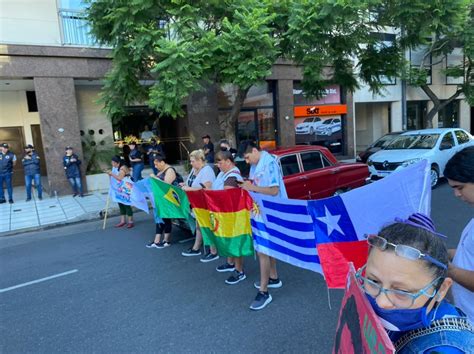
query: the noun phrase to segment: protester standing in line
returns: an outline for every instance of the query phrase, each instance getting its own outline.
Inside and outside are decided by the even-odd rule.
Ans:
[[[22,160],[22,162],[24,169],[25,178],[25,182],[27,197],[26,201],[30,201],[32,196],[31,192],[33,179],[37,190],[39,200],[42,200],[42,189],[40,169],[40,158],[36,152],[34,151],[34,147],[30,144],[25,147],[25,154]]]
[[[185,183],[181,186],[184,191],[193,191],[204,188],[210,189],[215,179],[215,174],[213,168],[206,163],[207,162],[205,154],[203,150],[195,150],[190,153],[189,157],[192,169]],[[197,223],[196,225],[196,238],[193,246],[187,250],[182,252],[183,256],[201,256],[202,234]],[[208,262],[219,259],[216,249],[212,247],[209,252],[201,260],[201,262]]]
[[[133,141],[128,144],[130,148],[130,152],[129,157],[131,165],[132,171],[132,178],[134,182],[137,182],[142,179],[142,170],[144,169],[144,165],[142,153],[139,150],[137,146],[137,141]]]
[[[369,302],[385,328],[398,353],[471,353],[474,346],[474,330],[463,313],[446,301],[445,297],[453,281],[448,275],[448,253],[444,242],[434,229],[433,223],[428,216],[418,213],[383,228],[375,235],[368,235],[369,253],[367,263],[356,274]]]
[[[220,172],[212,184],[212,190],[223,190],[227,189],[238,188],[240,183],[244,182],[240,172],[240,171],[235,165],[233,156],[230,150],[220,151],[215,154],[217,167],[219,168]],[[243,257],[228,257],[226,262],[215,269],[219,272],[234,272],[229,278],[225,280],[225,284],[234,285],[247,278],[243,269]]]
[[[76,154],[73,153],[73,149],[71,146],[67,146],[65,149],[66,152],[63,158],[63,164],[66,176],[72,188],[73,192],[73,198],[80,194],[80,197],[83,197],[83,190],[81,178],[81,173],[80,169],[81,161]]]
[[[112,171],[106,171],[107,174],[112,177],[119,181],[121,181],[125,178],[130,176],[130,172],[124,161],[120,156],[117,155],[112,158],[111,162],[112,166]],[[133,213],[132,206],[118,203],[120,212],[120,222],[114,226],[117,228],[120,228],[126,225],[126,228],[134,228]],[[125,219],[127,217],[128,221],[127,223]]]
[[[451,262],[448,269],[448,274],[454,281],[452,289],[455,305],[465,312],[472,325],[474,323],[474,219],[473,217],[463,230],[460,241],[457,248],[448,250]],[[448,162],[444,171],[444,175],[448,180],[449,185],[453,188],[455,196],[474,207],[474,145],[463,149],[454,155]]]
[[[147,248],[156,248],[160,249],[165,248],[171,246],[172,218],[162,218],[163,223],[156,223],[156,227],[155,236],[154,240],[146,245]],[[155,166],[158,171],[156,175],[153,174],[149,175],[153,178],[158,179],[166,183],[177,186],[177,181],[178,175],[173,167],[166,163],[165,158],[161,155],[157,154],[154,158],[154,162]]]
[[[214,145],[211,141],[211,139],[209,135],[206,135],[202,137],[203,143],[203,149],[207,163],[213,164],[214,162]]]
[[[0,147],[1,147],[0,156],[0,204],[4,203],[6,202],[4,192],[3,186],[5,182],[9,198],[8,202],[11,204],[13,203],[13,191],[12,180],[13,168],[16,164],[17,159],[15,154],[9,150],[9,146],[7,143],[3,143]]]
[[[250,170],[249,179],[242,184],[242,188],[249,191],[282,198],[287,198],[287,195],[280,168],[276,158],[267,152],[261,150],[255,142],[248,141],[243,144],[243,152],[245,161],[251,166]],[[260,290],[249,308],[255,310],[260,310],[267,306],[272,300],[267,288],[280,288],[282,283],[278,276],[275,259],[264,254],[258,253],[260,268],[260,282],[257,282],[253,285]]]

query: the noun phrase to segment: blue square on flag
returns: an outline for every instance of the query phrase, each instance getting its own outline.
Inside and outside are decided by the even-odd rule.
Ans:
[[[315,231],[317,243],[342,242],[354,241],[358,240],[354,227],[341,197],[337,196],[335,197],[313,201],[308,201],[308,210],[313,220],[314,231]]]

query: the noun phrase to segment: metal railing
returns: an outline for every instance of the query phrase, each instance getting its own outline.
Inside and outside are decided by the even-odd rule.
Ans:
[[[61,27],[62,45],[71,45],[95,47],[101,47],[97,41],[90,33],[91,27],[86,18],[84,11],[78,10],[60,9],[59,12]]]

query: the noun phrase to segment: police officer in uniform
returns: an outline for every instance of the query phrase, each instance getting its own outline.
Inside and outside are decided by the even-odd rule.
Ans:
[[[17,158],[16,158],[15,154],[9,151],[9,146],[6,142],[1,145],[0,156],[0,204],[6,202],[4,192],[3,186],[5,181],[9,197],[9,203],[12,204],[13,202],[13,193],[12,180],[13,168],[16,163]]]
[[[35,151],[33,146],[30,144],[25,147],[25,154],[22,160],[22,162],[24,169],[25,178],[25,182],[27,197],[26,201],[31,201],[31,196],[32,183],[33,179],[37,190],[39,200],[42,200],[42,190],[40,168],[40,158]]]
[[[66,176],[73,190],[73,197],[75,197],[79,194],[83,198],[83,192],[81,178],[81,173],[80,169],[81,161],[76,154],[73,153],[73,148],[70,146],[65,147],[66,153],[63,159],[63,164]]]

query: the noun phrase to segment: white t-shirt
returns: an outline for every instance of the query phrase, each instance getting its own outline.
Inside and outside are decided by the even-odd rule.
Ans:
[[[196,174],[194,169],[193,168],[191,172],[187,179],[186,184],[188,186],[195,188],[202,188],[200,184],[204,184],[207,182],[214,182],[214,181],[216,177],[213,168],[208,165],[205,165],[199,172],[196,176]]]
[[[474,271],[474,217],[467,225],[463,231],[462,235],[453,260],[453,264],[457,267],[465,270]],[[474,324],[474,293],[454,282],[452,286],[452,292],[455,305],[465,312],[470,322]]]

